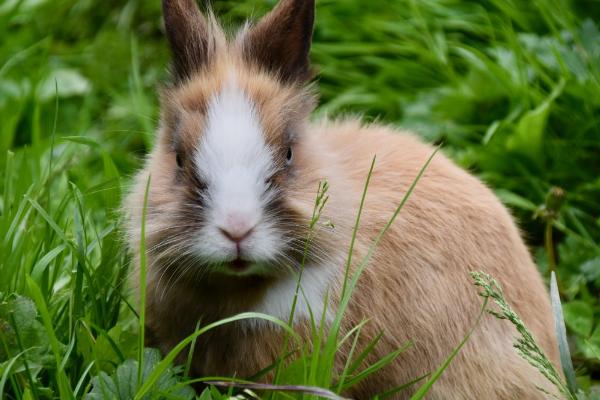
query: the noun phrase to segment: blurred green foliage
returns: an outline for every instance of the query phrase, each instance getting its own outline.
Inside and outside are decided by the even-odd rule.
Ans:
[[[363,114],[367,121],[379,120],[413,130],[431,142],[443,143],[446,154],[484,179],[517,216],[544,276],[556,268],[579,381],[587,389],[600,379],[600,29],[600,0],[370,0],[320,0],[312,55],[322,99],[318,114],[334,116],[346,113]],[[68,382],[82,394],[91,376],[105,370],[109,375],[135,352],[122,353],[136,343],[130,332],[134,317],[122,295],[127,258],[122,252],[116,212],[128,179],[152,144],[158,117],[156,88],[166,81],[169,55],[161,24],[160,1],[1,0],[0,5],[0,289],[0,372],[8,377],[13,396],[41,395]],[[259,16],[274,5],[275,0],[214,1],[213,7],[227,27],[235,27],[248,16]],[[51,341],[41,333],[40,308],[19,295],[31,296],[30,279],[38,285],[66,360],[65,378],[56,372],[62,358],[50,352]],[[14,314],[28,320],[21,343],[16,345]],[[10,361],[29,348],[34,348],[35,363]],[[86,361],[100,359],[104,361],[85,371]],[[565,196],[558,201],[550,194],[559,187]]]

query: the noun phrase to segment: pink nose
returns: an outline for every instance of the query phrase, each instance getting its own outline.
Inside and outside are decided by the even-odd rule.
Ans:
[[[228,215],[226,223],[219,227],[219,229],[223,235],[233,242],[235,243],[239,243],[248,237],[252,233],[254,226],[250,224],[249,219],[241,215],[235,214]]]

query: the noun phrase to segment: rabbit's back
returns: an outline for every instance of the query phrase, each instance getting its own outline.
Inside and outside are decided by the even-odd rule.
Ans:
[[[415,344],[383,373],[354,394],[358,398],[374,394],[389,386],[398,385],[435,370],[459,343],[475,322],[482,303],[470,276],[469,271],[484,271],[493,276],[502,286],[509,303],[522,318],[551,359],[558,365],[551,310],[547,293],[539,273],[510,214],[493,193],[483,183],[438,152],[419,181],[390,229],[383,238],[359,282],[348,315],[348,328],[368,317],[371,321],[365,331],[365,342],[383,330],[385,338],[377,352],[380,357],[410,341]],[[376,160],[368,189],[354,256],[355,263],[363,259],[375,237],[385,225],[434,150],[411,134],[376,125],[362,127],[354,121],[317,125],[309,139],[316,165],[331,187],[327,218],[332,219],[343,247],[349,242],[353,223],[368,171],[374,156]],[[438,398],[544,398],[535,386],[547,387],[546,379],[519,357],[512,345],[517,334],[510,323],[486,315],[461,353],[434,388]],[[317,160],[331,160],[329,166]]]

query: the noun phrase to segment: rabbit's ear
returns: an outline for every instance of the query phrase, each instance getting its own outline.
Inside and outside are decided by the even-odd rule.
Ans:
[[[310,71],[309,52],[312,39],[315,10],[315,0],[280,0],[279,5],[247,32],[243,40],[243,51],[246,59],[280,75],[284,81],[305,81],[311,78]]]
[[[184,80],[200,69],[207,63],[209,56],[211,41],[209,25],[206,19],[202,14],[195,0],[162,0],[162,4],[166,33],[172,50],[173,56],[174,78],[178,81]]]

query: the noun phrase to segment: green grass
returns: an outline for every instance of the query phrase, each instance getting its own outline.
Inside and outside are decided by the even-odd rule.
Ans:
[[[142,398],[141,387],[148,396],[191,396],[177,368],[160,359],[157,353],[140,348],[138,305],[131,303],[126,277],[131,258],[124,252],[117,208],[131,176],[152,144],[158,116],[156,87],[167,78],[168,49],[160,27],[159,1],[4,1],[0,3],[0,398],[102,398],[103,388],[126,398]],[[549,280],[551,269],[556,272],[577,384],[585,392],[598,391],[600,376],[600,44],[600,2],[596,0],[493,0],[477,1],[455,0],[320,0],[313,55],[322,98],[319,114],[363,113],[366,120],[378,119],[414,130],[429,141],[442,144],[444,153],[485,180],[511,209],[520,222],[542,273]],[[313,356],[306,348],[300,363],[277,367],[279,383],[322,386],[336,392],[361,376],[356,363],[349,363],[341,381],[325,370],[340,339],[355,340],[352,336],[325,340],[324,358]],[[271,7],[275,1],[214,1],[214,9],[232,27],[249,15],[259,15]],[[223,398],[213,389],[200,398]],[[279,392],[279,399],[301,395]]]

